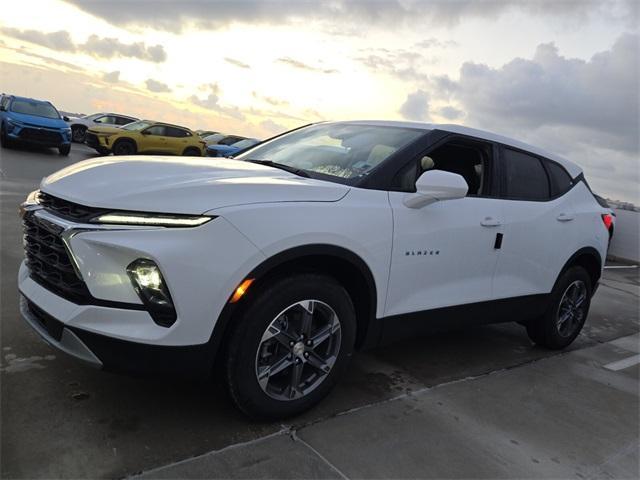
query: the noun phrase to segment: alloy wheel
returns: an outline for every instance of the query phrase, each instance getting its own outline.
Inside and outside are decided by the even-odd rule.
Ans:
[[[576,280],[567,287],[560,301],[557,313],[556,327],[560,336],[565,337],[569,337],[575,333],[576,329],[580,328],[585,317],[586,303],[588,293],[586,285],[582,280]]]
[[[340,350],[341,336],[341,324],[336,312],[327,304],[318,300],[304,300],[289,306],[276,316],[264,332],[257,350],[255,364],[255,372],[258,383],[264,392],[272,398],[283,401],[295,400],[303,397],[321,385],[334,366]]]

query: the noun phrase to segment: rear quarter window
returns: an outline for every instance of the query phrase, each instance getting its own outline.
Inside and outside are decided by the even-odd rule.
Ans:
[[[540,159],[525,153],[505,148],[503,152],[505,176],[505,197],[511,199],[540,201],[549,199],[550,193],[549,180]]]
[[[554,197],[562,195],[568,191],[573,186],[574,182],[564,168],[560,165],[551,161],[547,161],[545,162],[549,175],[551,191],[551,196]]]

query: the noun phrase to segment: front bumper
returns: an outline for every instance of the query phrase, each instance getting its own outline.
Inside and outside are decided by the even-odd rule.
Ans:
[[[219,217],[202,226],[193,228],[105,227],[70,223],[41,208],[30,212],[44,222],[54,223],[64,231],[69,250],[90,295],[87,301],[72,298],[34,277],[24,261],[19,270],[18,286],[25,303],[22,315],[50,344],[85,361],[114,370],[136,371],[171,370],[173,365],[191,364],[209,354],[214,328],[233,291],[249,272],[264,259],[264,255],[228,222]],[[139,257],[154,261],[160,267],[173,300],[177,315],[176,322],[169,327],[156,324],[137,296],[126,271],[126,266]],[[62,332],[58,338],[52,334],[30,309],[30,304],[58,326],[54,331]]]
[[[9,140],[25,144],[31,144],[46,147],[61,147],[70,145],[71,141],[70,133],[63,130],[14,125],[11,131],[6,132]]]

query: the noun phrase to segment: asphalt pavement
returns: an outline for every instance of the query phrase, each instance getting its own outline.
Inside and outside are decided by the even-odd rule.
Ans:
[[[221,385],[168,379],[143,379],[105,373],[82,364],[49,347],[19,318],[16,276],[22,256],[21,229],[16,207],[45,175],[96,154],[86,147],[74,145],[70,157],[60,157],[55,150],[24,149],[0,150],[0,264],[2,287],[0,299],[0,461],[2,478],[117,478],[137,475],[156,478],[639,478],[639,277],[637,268],[607,269],[583,333],[566,352],[550,352],[532,345],[523,328],[515,324],[492,325],[424,337],[357,354],[343,382],[314,410],[284,423],[250,422],[234,409]]]

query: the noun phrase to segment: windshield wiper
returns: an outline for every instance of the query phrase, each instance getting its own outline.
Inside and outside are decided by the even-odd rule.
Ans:
[[[305,170],[296,168],[291,166],[275,162],[268,160],[260,160],[248,159],[247,162],[278,168],[305,178],[311,178],[309,174]]]

